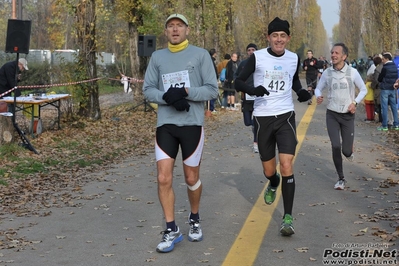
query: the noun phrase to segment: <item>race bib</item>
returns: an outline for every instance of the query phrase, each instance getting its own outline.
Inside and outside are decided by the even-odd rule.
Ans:
[[[351,101],[349,84],[346,78],[345,77],[337,78],[333,77],[331,80],[331,94],[334,99],[334,103],[336,107],[335,110],[336,110],[343,113],[346,112],[347,108]]]
[[[266,69],[264,77],[263,85],[269,92],[278,93],[283,93],[288,89],[289,83],[289,76],[288,72],[286,72],[279,70],[271,70],[273,71],[267,70]]]
[[[250,94],[245,94],[245,99],[249,101],[251,100],[254,101],[256,97],[254,96],[248,95]]]
[[[163,73],[162,78],[164,90],[165,92],[169,90],[171,88],[189,88],[190,86],[190,82],[189,78],[188,69],[183,71],[176,72],[172,73],[164,74]]]

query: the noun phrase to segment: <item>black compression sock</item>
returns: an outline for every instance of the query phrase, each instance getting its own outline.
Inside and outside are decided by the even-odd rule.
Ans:
[[[293,205],[295,190],[295,182],[294,175],[290,175],[292,176],[282,177],[282,193],[284,208],[284,214],[292,214]]]
[[[269,177],[268,178],[265,174],[265,176],[270,182],[271,187],[275,188],[278,187],[279,183],[280,183],[280,179],[277,175],[277,171],[273,176]]]

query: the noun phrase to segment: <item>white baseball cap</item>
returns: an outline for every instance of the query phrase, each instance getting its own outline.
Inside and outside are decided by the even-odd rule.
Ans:
[[[25,70],[28,70],[27,60],[25,58],[21,58],[18,60],[20,64],[22,64]]]
[[[184,16],[180,14],[175,13],[175,14],[170,15],[167,19],[165,23],[165,29],[166,27],[168,22],[172,19],[176,18],[181,20],[182,21],[188,26],[188,21],[185,16]]]

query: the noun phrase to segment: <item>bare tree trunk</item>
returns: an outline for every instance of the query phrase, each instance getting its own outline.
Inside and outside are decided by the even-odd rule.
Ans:
[[[82,91],[82,95],[80,99],[78,115],[89,117],[96,120],[101,118],[101,114],[99,100],[99,88],[96,80],[97,76],[96,59],[96,7],[95,0],[86,1],[82,0],[77,7],[76,11],[77,19],[77,27],[78,43],[80,48],[78,62],[79,69],[77,71],[81,70],[82,76],[83,77],[93,81],[86,83],[82,83],[80,87]]]
[[[144,71],[141,71],[140,66],[143,64],[140,59],[138,55],[138,35],[137,27],[132,23],[130,21],[128,25],[129,29],[129,39],[130,57],[132,76],[133,78],[137,78],[140,79],[143,75]],[[132,84],[133,92],[135,97],[139,95],[140,93],[140,89],[139,91],[140,86],[135,85],[137,84]]]
[[[4,116],[0,115],[0,146],[4,144],[10,143],[14,141],[16,139],[14,135],[16,134],[12,121],[12,117],[8,116]]]
[[[200,28],[199,26],[200,30],[203,26],[204,28],[205,23],[204,18],[206,11],[206,1],[204,0],[202,0],[201,6],[202,8],[201,21]],[[203,41],[202,42],[202,47],[206,47],[207,40],[206,36],[206,31],[204,30],[202,35],[201,37]]]

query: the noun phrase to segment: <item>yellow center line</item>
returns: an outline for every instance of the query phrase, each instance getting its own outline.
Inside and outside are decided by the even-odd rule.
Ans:
[[[241,230],[230,249],[222,265],[225,266],[238,265],[243,266],[248,265],[248,266],[252,265],[255,261],[265,234],[272,218],[272,215],[281,197],[281,189],[277,190],[276,200],[271,206],[267,206],[264,202],[263,194],[266,187],[266,184],[250,212]],[[314,104],[309,106],[306,111],[297,128],[297,134],[298,144],[296,148],[296,156],[300,149],[304,139],[311,120],[316,109],[316,104]]]

